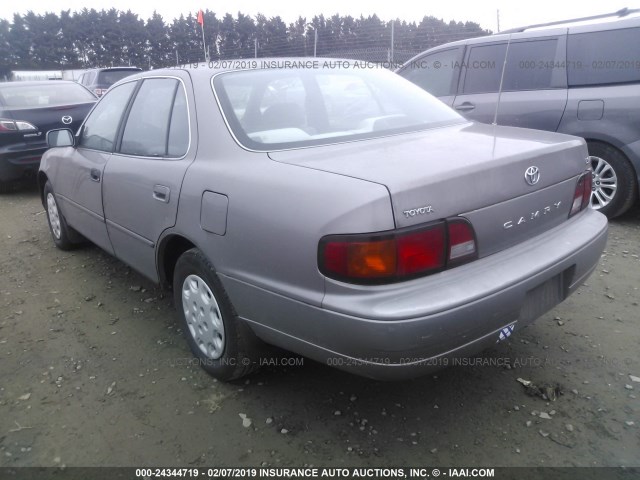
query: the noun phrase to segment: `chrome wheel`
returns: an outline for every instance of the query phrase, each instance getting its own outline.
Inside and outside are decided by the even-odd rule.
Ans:
[[[49,221],[53,235],[58,241],[61,237],[61,223],[57,205],[54,196],[50,191],[47,195],[47,210]]]
[[[200,276],[191,274],[184,280],[182,290],[182,302],[184,314],[190,334],[200,350],[207,358],[214,359],[220,358],[224,352],[225,342],[225,333],[221,310],[210,288]]]
[[[615,197],[618,186],[618,181],[616,173],[610,164],[601,157],[591,156],[592,176],[593,181],[591,197],[591,208],[598,210],[610,204]]]

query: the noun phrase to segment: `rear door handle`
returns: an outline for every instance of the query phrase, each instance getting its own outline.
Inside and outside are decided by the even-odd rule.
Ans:
[[[470,111],[475,109],[475,105],[469,102],[465,102],[457,106],[455,106],[455,109],[459,111]]]
[[[153,197],[154,199],[164,203],[169,203],[170,199],[170,188],[166,186],[162,185],[155,185],[153,188]]]
[[[100,182],[101,176],[101,171],[95,168],[92,168],[90,171],[90,178],[91,180],[96,182]]]

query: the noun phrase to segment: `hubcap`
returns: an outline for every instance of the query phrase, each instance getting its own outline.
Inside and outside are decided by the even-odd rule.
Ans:
[[[591,207],[596,210],[605,207],[614,199],[618,186],[616,173],[609,163],[600,157],[591,156],[592,174],[593,183],[591,197]]]
[[[50,224],[53,235],[57,239],[61,239],[61,224],[58,210],[56,202],[54,197],[52,193],[47,193],[47,210]]]
[[[217,359],[222,356],[225,345],[225,334],[221,311],[217,302],[212,292],[204,280],[197,275],[192,274],[185,278],[182,289],[182,304],[189,331],[202,353],[208,358]]]

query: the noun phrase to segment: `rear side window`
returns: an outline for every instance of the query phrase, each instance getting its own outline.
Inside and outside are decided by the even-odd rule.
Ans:
[[[543,40],[511,42],[507,51],[507,43],[479,46],[472,47],[466,66],[467,70],[464,84],[463,93],[468,94],[498,92],[506,54],[507,62],[502,91],[542,90],[557,87],[562,85],[554,85],[554,71],[559,68],[560,64],[557,60],[558,40],[553,38]]]
[[[122,138],[120,153],[131,155],[153,157],[178,156],[186,153],[185,142],[178,137],[184,137],[186,101],[179,98],[177,109],[183,108],[182,113],[179,111],[174,114],[174,103],[178,90],[182,90],[179,80],[168,78],[145,79],[136,96],[127,119]],[[171,125],[174,133],[173,138],[179,140],[177,145],[172,145],[171,153],[168,149]],[[179,133],[182,128],[184,133]]]
[[[636,82],[640,81],[640,59],[638,55],[638,47],[640,43],[640,28],[621,29],[569,35],[567,55],[568,63],[568,81],[570,86],[584,86]]]
[[[557,65],[555,61],[558,41],[554,39],[519,42],[510,44],[507,55],[507,66],[502,90],[509,91],[552,89],[552,75]]]
[[[189,142],[189,125],[188,110],[184,89],[179,87],[177,91],[172,113],[168,139],[167,152],[168,156],[173,157],[181,157],[187,153]]]
[[[409,63],[407,68],[399,74],[435,96],[445,96],[455,94],[456,81],[458,76],[460,48],[455,48],[433,53],[420,58]]]
[[[119,86],[109,91],[96,106],[86,120],[82,129],[79,145],[81,147],[109,152],[113,151],[113,147],[122,116],[137,82],[131,82]]]

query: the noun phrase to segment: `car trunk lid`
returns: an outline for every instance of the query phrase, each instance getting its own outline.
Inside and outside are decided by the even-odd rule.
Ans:
[[[3,132],[2,136],[5,144],[21,144],[29,147],[44,146],[46,141],[46,134],[49,130],[61,128],[69,128],[75,133],[80,126],[89,111],[93,106],[95,102],[85,103],[42,107],[20,108],[7,108],[0,111],[0,118],[5,118],[17,121],[24,121],[33,125],[38,129],[35,131],[31,130],[8,132]]]
[[[377,139],[365,142],[353,142],[309,149],[269,152],[273,160],[348,176],[385,185],[389,192],[397,228],[408,227],[448,217],[462,215],[470,220],[476,232],[480,257],[495,252],[555,226],[568,218],[577,178],[586,168],[587,151],[583,140],[575,137],[525,129],[477,124],[464,124],[429,131]]]

